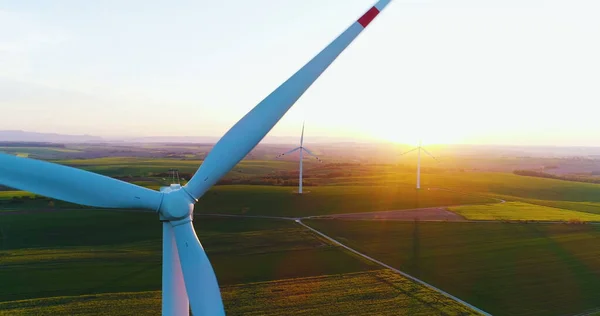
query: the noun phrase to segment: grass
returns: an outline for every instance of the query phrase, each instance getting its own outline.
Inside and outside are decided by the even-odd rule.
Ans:
[[[404,278],[387,270],[376,271],[293,279],[228,286],[221,289],[227,315],[370,315],[377,314],[410,315],[430,315],[434,314],[453,315],[474,315],[471,311],[439,294],[423,287],[418,286]],[[71,297],[61,297],[37,299],[0,303],[0,315],[53,315],[58,314],[81,315],[160,315],[160,292],[156,292],[117,293]]]
[[[305,222],[353,248],[406,272],[444,290],[494,315],[569,315],[600,307],[598,300],[600,293],[600,249],[597,244],[600,237],[600,227],[593,225],[480,223],[432,223],[420,222],[412,223],[390,222],[311,220]]]
[[[470,220],[525,220],[548,221],[581,221],[585,222],[596,221],[600,221],[600,215],[557,208],[520,202],[508,202],[485,205],[470,205],[451,207],[450,210],[461,215]]]
[[[161,225],[156,214],[143,213],[79,210],[22,214],[0,215],[0,260],[2,264],[0,271],[0,301],[8,301],[47,297],[84,295],[117,292],[130,292],[160,290],[161,280]],[[347,273],[377,269],[373,264],[360,260],[338,248],[331,246],[289,221],[200,217],[195,220],[196,229],[211,261],[221,285],[227,285],[330,274]]]

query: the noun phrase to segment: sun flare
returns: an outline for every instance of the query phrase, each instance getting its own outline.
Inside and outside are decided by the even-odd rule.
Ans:
[[[464,133],[458,128],[448,128],[444,125],[428,124],[421,124],[418,122],[400,125],[396,124],[378,124],[370,127],[369,129],[370,133],[374,139],[386,141],[401,144],[405,144],[416,145],[421,140],[425,143],[432,145],[439,144],[455,144],[463,142],[465,139]]]

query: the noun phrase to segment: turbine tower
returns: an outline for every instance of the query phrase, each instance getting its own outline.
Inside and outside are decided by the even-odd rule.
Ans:
[[[417,174],[416,179],[417,180],[416,185],[416,189],[419,190],[420,188],[420,180],[421,160],[421,151],[425,152],[426,154],[435,160],[439,162],[439,160],[431,154],[424,148],[422,146],[422,141],[419,141],[419,143],[418,147],[416,147],[400,155],[401,156],[405,155],[416,150],[418,150],[417,170]]]
[[[224,308],[217,279],[211,264],[197,236],[192,223],[195,203],[215,184],[253,149],[306,91],[335,60],[362,32],[392,0],[380,0],[311,60],[264,99],[242,118],[217,142],[196,172],[186,185],[174,184],[157,191],[98,174],[53,163],[0,153],[0,185],[31,192],[51,198],[93,207],[127,209],[145,209],[157,212],[163,225],[162,315],[188,316],[191,307],[193,315],[225,315]],[[194,121],[191,117],[185,118]]]
[[[279,158],[292,153],[299,151],[299,185],[298,192],[299,194],[303,194],[303,159],[304,158],[303,153],[305,152],[310,155],[314,157],[317,161],[322,162],[322,160],[309,150],[307,149],[303,146],[304,132],[304,122],[303,122],[301,135],[300,142],[300,146],[293,149],[289,151],[276,156],[276,158]]]

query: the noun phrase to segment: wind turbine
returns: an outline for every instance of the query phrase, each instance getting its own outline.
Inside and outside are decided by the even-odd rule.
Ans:
[[[303,152],[305,152],[310,155],[316,158],[317,161],[322,162],[322,160],[309,150],[307,149],[303,146],[304,132],[304,122],[303,122],[301,135],[300,142],[300,146],[293,149],[287,152],[280,154],[275,158],[279,158],[287,154],[290,154],[299,151],[299,184],[298,193],[301,194],[303,193],[303,183],[302,185],[303,177]]]
[[[418,147],[416,147],[408,151],[401,154],[400,156],[406,155],[407,154],[416,150],[418,150],[417,172],[417,178],[416,189],[419,190],[420,188],[420,179],[421,159],[421,151],[425,152],[426,154],[432,158],[437,161],[439,161],[438,159],[431,154],[424,148],[422,146],[422,141],[419,141],[419,143]]]
[[[51,198],[94,207],[130,209],[146,209],[158,212],[163,228],[162,308],[162,315],[189,315],[190,305],[193,315],[225,315],[218,283],[212,267],[192,225],[194,203],[251,151],[316,80],[392,0],[380,0],[324,49],[237,122],[215,145],[195,174],[185,186],[177,184],[161,188],[160,192],[90,172],[57,164],[0,153],[0,184]]]

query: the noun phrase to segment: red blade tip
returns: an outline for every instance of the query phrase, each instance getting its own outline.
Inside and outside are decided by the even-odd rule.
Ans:
[[[375,17],[379,14],[380,11],[375,7],[373,7],[363,15],[358,21],[362,26],[366,28],[369,23],[373,21]]]

